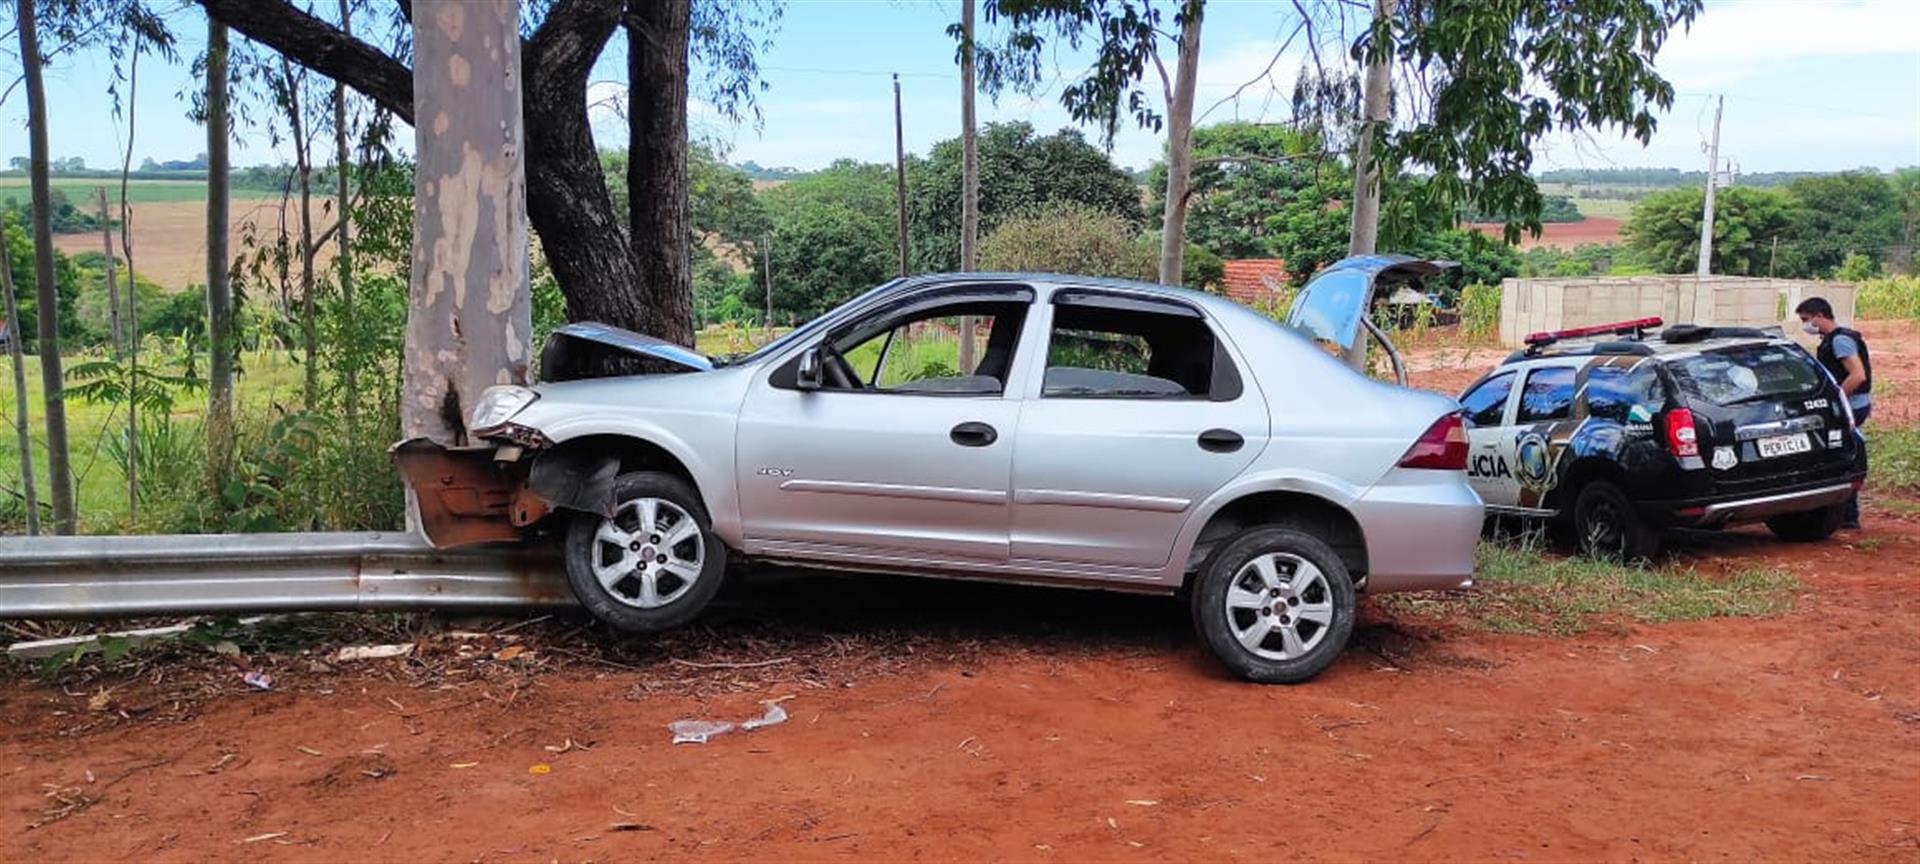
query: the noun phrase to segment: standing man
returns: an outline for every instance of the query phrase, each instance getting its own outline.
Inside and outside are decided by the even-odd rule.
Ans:
[[[1863,428],[1871,413],[1872,368],[1869,350],[1865,340],[1857,331],[1837,324],[1830,302],[1820,297],[1811,297],[1801,302],[1795,310],[1806,333],[1820,337],[1817,355],[1819,361],[1835,379],[1848,399],[1857,425]],[[1857,494],[1845,504],[1841,528],[1849,530],[1858,530],[1860,526]]]

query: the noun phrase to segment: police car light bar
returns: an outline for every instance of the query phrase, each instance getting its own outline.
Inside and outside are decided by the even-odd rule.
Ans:
[[[1637,334],[1643,329],[1660,327],[1664,323],[1662,318],[1655,315],[1639,319],[1551,331],[1541,331],[1528,335],[1524,341],[1526,345],[1537,348],[1565,339],[1608,334]]]

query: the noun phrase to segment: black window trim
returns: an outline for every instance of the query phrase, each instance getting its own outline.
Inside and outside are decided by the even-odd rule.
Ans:
[[[1033,286],[1027,283],[986,281],[961,285],[943,286],[883,302],[853,314],[850,319],[827,329],[816,337],[806,341],[801,349],[774,368],[767,378],[768,385],[777,389],[797,391],[797,372],[799,361],[807,350],[825,346],[857,330],[861,323],[879,317],[892,317],[959,303],[994,303],[1023,304],[1028,307],[1020,322],[1021,331],[1013,339],[1014,365],[1018,363],[1020,346],[1037,294]],[[1007,381],[1002,381],[999,390],[989,393],[919,391],[862,387],[858,389],[821,388],[808,393],[979,399],[1008,399]]]
[[[1466,412],[1464,403],[1466,398],[1494,381],[1503,377],[1510,378],[1518,378],[1518,374],[1521,370],[1508,368],[1497,370],[1476,382],[1463,393],[1461,398],[1463,417],[1471,423],[1472,414]],[[1508,425],[1506,408],[1513,405],[1515,391],[1510,383],[1506,396],[1500,403],[1501,409],[1499,422],[1494,424],[1474,424],[1472,428],[1500,428]]]
[[[1047,393],[1045,387],[1047,367],[1044,357],[1051,349],[1055,323],[1049,321],[1043,349],[1039,380],[1038,399],[1182,402],[1234,402],[1245,394],[1244,381],[1216,323],[1195,306],[1182,300],[1091,287],[1063,287],[1055,290],[1048,301],[1052,306],[1080,306],[1193,319],[1199,320],[1213,340],[1212,366],[1207,395],[1184,393],[1178,394]]]

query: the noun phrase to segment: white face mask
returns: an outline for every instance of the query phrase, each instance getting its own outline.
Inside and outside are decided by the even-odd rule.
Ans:
[[[1805,333],[1816,336],[1822,334],[1819,328],[1813,321],[1802,321],[1802,328]]]

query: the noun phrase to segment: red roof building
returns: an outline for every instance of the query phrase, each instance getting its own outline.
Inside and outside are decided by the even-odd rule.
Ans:
[[[1222,294],[1245,305],[1262,306],[1272,303],[1286,285],[1287,276],[1283,261],[1277,258],[1227,260],[1223,262]]]

